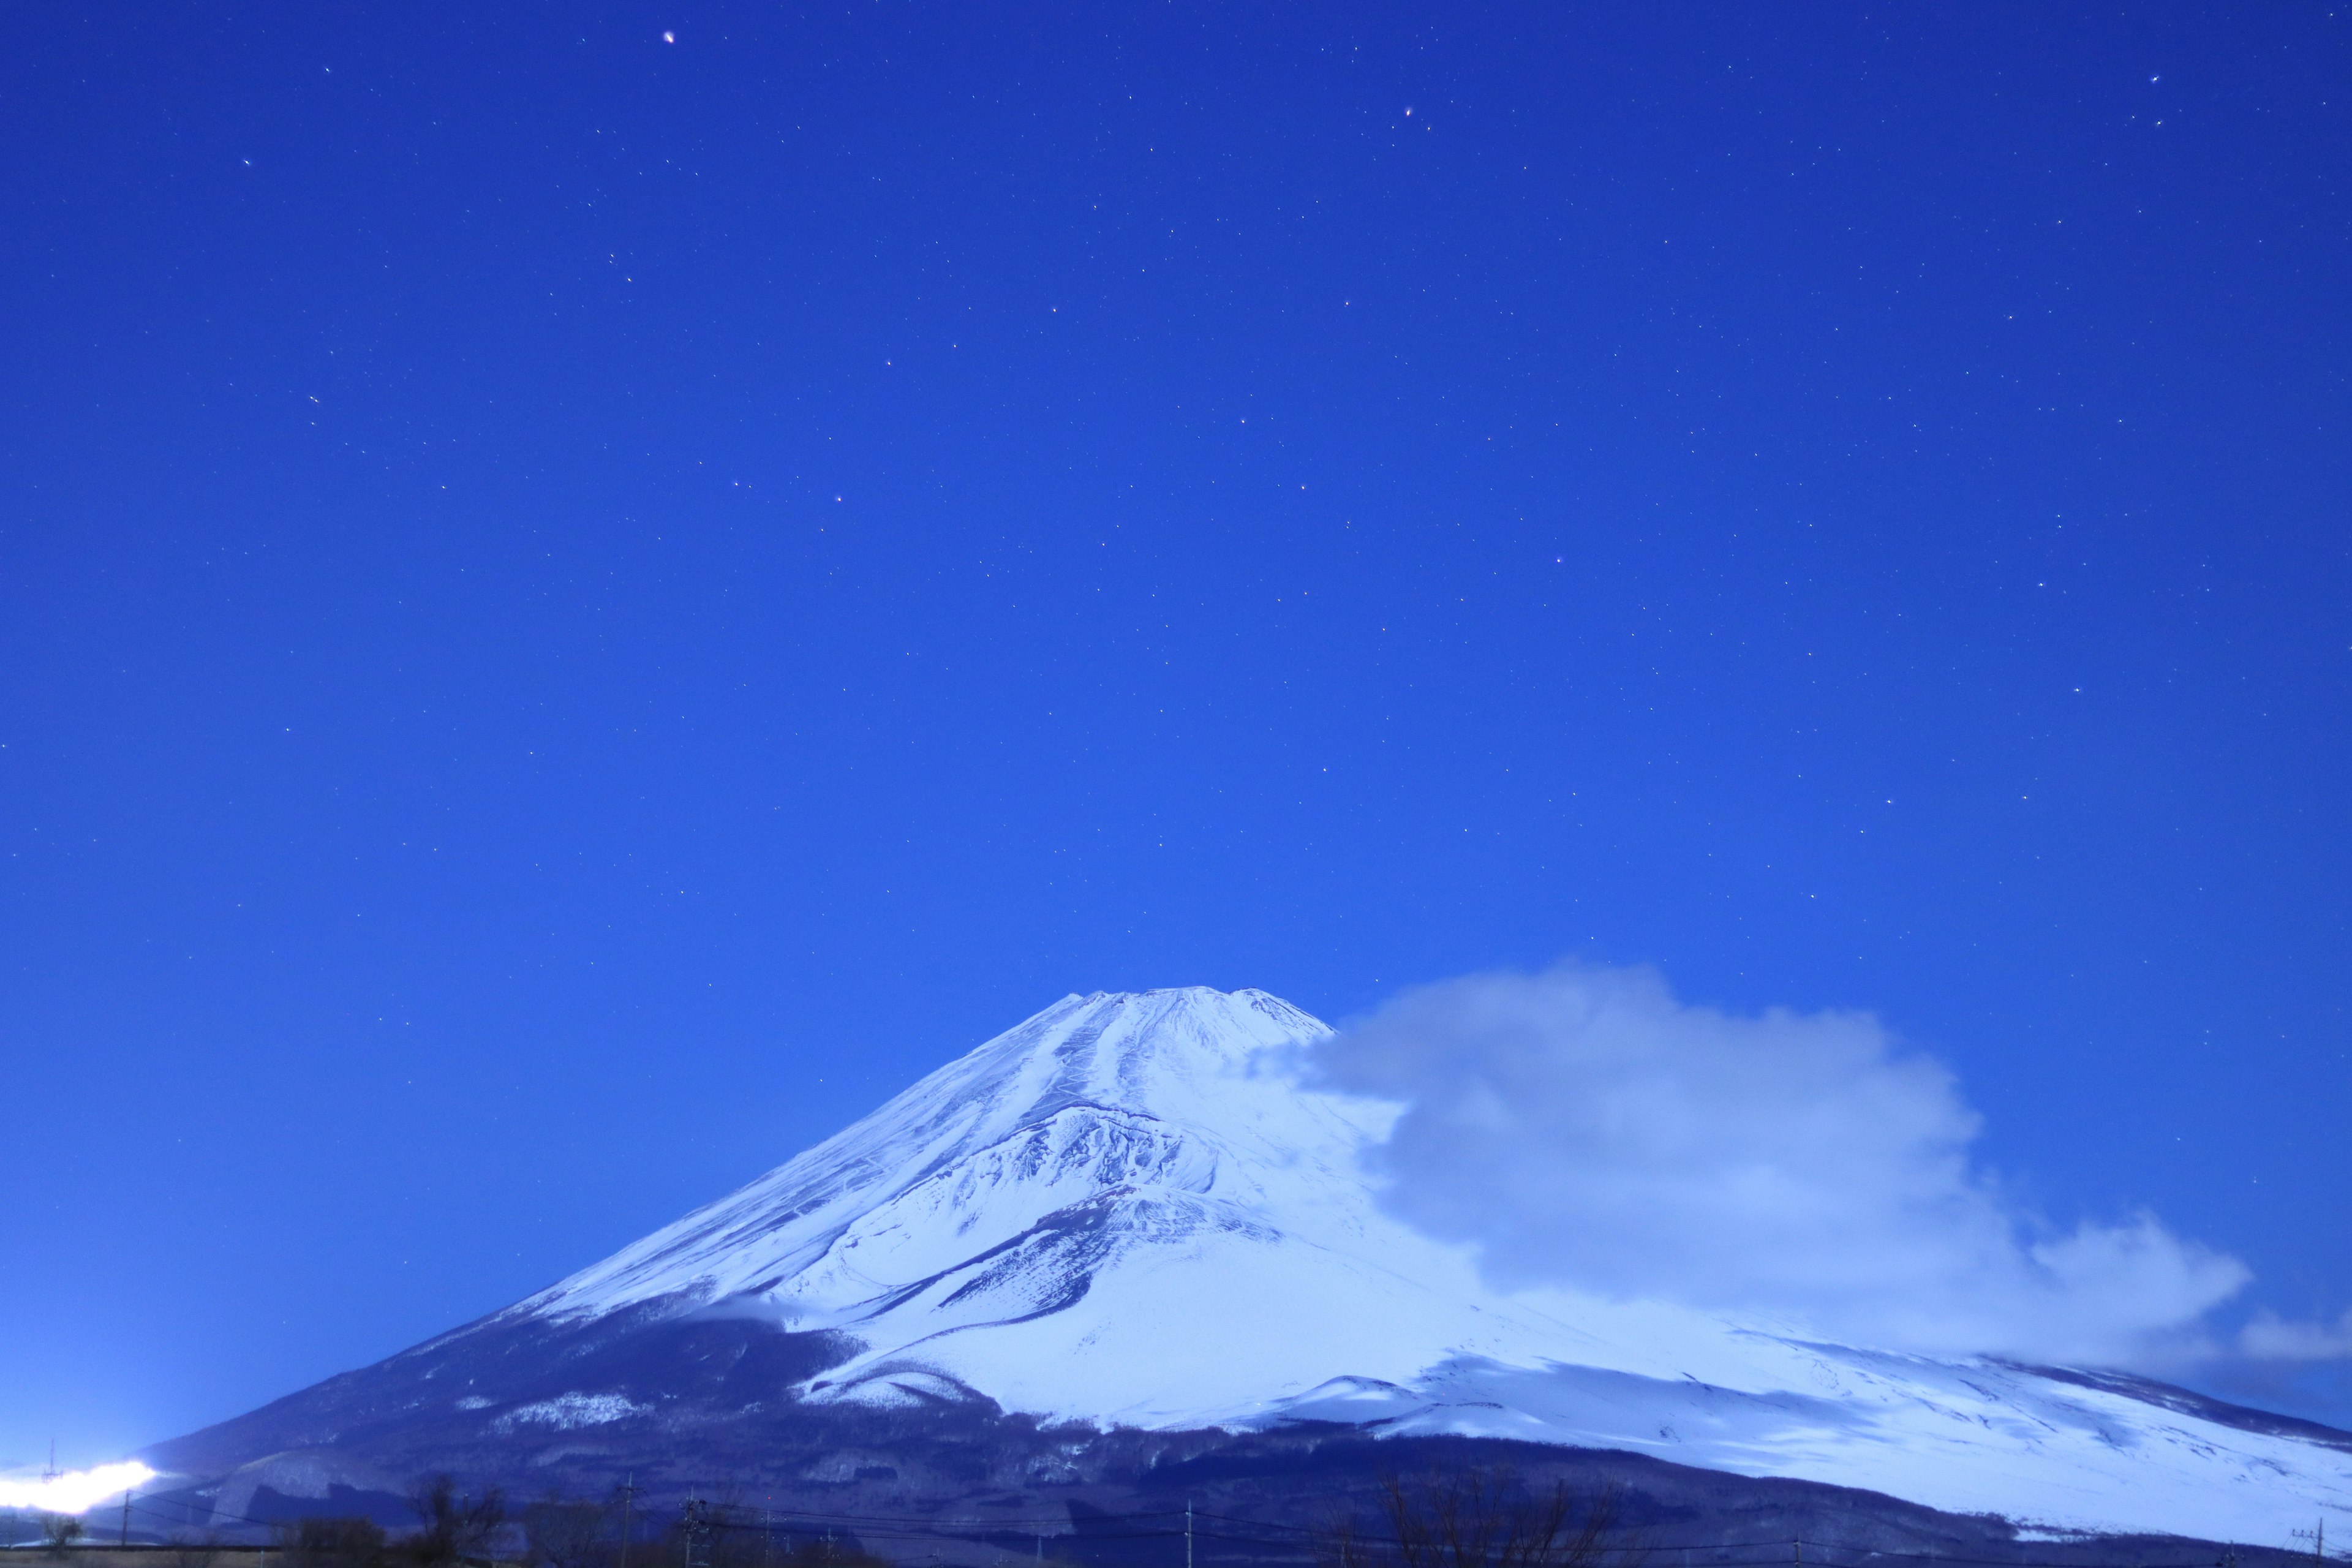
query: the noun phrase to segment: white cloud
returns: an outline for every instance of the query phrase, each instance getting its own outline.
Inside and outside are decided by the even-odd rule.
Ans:
[[[60,1513],[81,1513],[103,1500],[152,1479],[157,1473],[139,1461],[122,1461],[35,1480],[0,1479],[0,1507],[32,1509]]]
[[[1506,1287],[1560,1286],[1791,1317],[1824,1335],[1883,1346],[2089,1363],[2178,1359],[2197,1342],[2200,1320],[2251,1278],[2243,1264],[2172,1234],[2150,1215],[2057,1232],[2021,1208],[1969,1156],[1980,1124],[1946,1068],[1902,1046],[1869,1014],[1771,1011],[1751,1017],[1679,1003],[1654,973],[1566,965],[1538,975],[1490,973],[1406,994],[1318,1049],[1318,1067],[1335,1085],[1406,1105],[1379,1158],[1392,1211],[1428,1232],[1476,1245],[1488,1275]]]
[[[2352,1310],[2347,1310],[2335,1324],[2283,1321],[2268,1311],[2258,1312],[2239,1335],[2239,1349],[2243,1354],[2258,1360],[2317,1362],[2352,1358]]]

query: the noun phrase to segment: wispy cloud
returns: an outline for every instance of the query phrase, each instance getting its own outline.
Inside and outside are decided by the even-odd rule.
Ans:
[[[1379,1158],[1393,1212],[1432,1233],[1476,1244],[1488,1274],[1504,1286],[1565,1285],[1620,1296],[1773,1312],[1831,1336],[1889,1347],[2001,1353],[2060,1362],[2177,1364],[2204,1345],[2201,1321],[2251,1279],[2242,1262],[2177,1235],[2148,1213],[2055,1228],[2019,1203],[1970,1158],[1980,1121],[1943,1065],[1902,1045],[1871,1015],[1851,1012],[1734,1014],[1679,1002],[1654,973],[1566,965],[1543,973],[1476,975],[1413,991],[1346,1030],[1318,1052],[1319,1069],[1338,1086],[1406,1105]],[[2318,1345],[2302,1330],[2279,1324],[2277,1342]]]
[[[2238,1339],[2238,1350],[2251,1358],[2264,1361],[2311,1362],[2352,1359],[2352,1310],[2347,1310],[2336,1322],[2298,1322],[2282,1320],[2268,1311],[2258,1312],[2244,1327]]]

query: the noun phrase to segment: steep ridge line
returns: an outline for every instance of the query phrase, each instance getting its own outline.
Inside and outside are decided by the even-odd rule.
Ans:
[[[1469,1251],[1417,1232],[1387,1210],[1366,1167],[1398,1110],[1319,1089],[1300,1068],[1328,1026],[1265,993],[1192,989],[1066,997],[926,1077],[868,1116],[743,1186],[521,1302],[387,1362],[382,1395],[359,1373],[322,1384],[297,1432],[396,1429],[401,1422],[495,1422],[509,1410],[560,1409],[567,1453],[689,1420],[679,1389],[630,1370],[630,1345],[700,1345],[724,1331],[726,1364],[765,1369],[741,1389],[702,1351],[669,1373],[711,1390],[689,1419],[725,1424],[779,1411],[959,1412],[1116,1431],[1268,1433],[1322,1425],[1402,1439],[1453,1435],[1621,1452],[1706,1470],[1856,1488],[1957,1513],[1995,1513],[2050,1529],[2260,1540],[2287,1513],[2352,1521],[2351,1436],[2306,1431],[2122,1375],[1824,1344],[1775,1324],[1654,1301],[1496,1289]]]

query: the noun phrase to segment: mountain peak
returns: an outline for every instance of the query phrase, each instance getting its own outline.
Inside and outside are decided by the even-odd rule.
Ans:
[[[1223,992],[1202,986],[1074,995],[1039,1013],[908,1090],[876,1116],[887,1117],[895,1106],[930,1103],[940,1097],[986,1096],[1018,1120],[1032,1119],[1075,1100],[1155,1113],[1174,1109],[1156,1102],[1181,1082],[1195,1080],[1198,1074],[1240,1070],[1263,1055],[1293,1050],[1331,1033],[1328,1026],[1307,1013],[1260,990]]]
[[[1192,987],[1071,994],[936,1070],[863,1120],[736,1192],[432,1350],[501,1326],[555,1343],[613,1341],[701,1316],[768,1320],[822,1350],[758,1396],[788,1405],[961,1405],[1119,1426],[1247,1428],[1328,1420],[1390,1434],[1467,1433],[1639,1453],[1697,1467],[1863,1486],[1958,1512],[2001,1512],[2072,1529],[2161,1531],[2231,1540],[2314,1502],[2352,1517],[2352,1460],[2345,1448],[2111,1386],[1979,1359],[1950,1363],[1822,1343],[1671,1303],[1497,1289],[1471,1252],[1409,1227],[1385,1209],[1368,1165],[1399,1109],[1327,1092],[1298,1068],[1328,1026],[1265,992]],[[524,1409],[620,1410],[658,1391],[581,1384]]]
[[[927,1255],[927,1239],[942,1226],[964,1247],[976,1237],[1005,1240],[1051,1208],[1114,1192],[1132,1194],[1171,1181],[1185,1190],[1250,1187],[1239,1167],[1319,1153],[1318,1166],[1349,1159],[1360,1134],[1353,1125],[1308,1115],[1303,1126],[1288,1096],[1266,1091],[1298,1049],[1331,1033],[1318,1019],[1263,991],[1188,987],[1071,994],[933,1072],[858,1122],[731,1194],[509,1310],[509,1315],[580,1319],[657,1301],[685,1311],[724,1299],[751,1298],[791,1322],[856,1319],[906,1282],[874,1268],[884,1231],[906,1252]]]

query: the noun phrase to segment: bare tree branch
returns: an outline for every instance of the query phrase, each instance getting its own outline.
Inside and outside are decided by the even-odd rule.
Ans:
[[[1563,1480],[1539,1491],[1524,1487],[1509,1468],[1465,1468],[1411,1478],[1392,1474],[1381,1478],[1376,1487],[1377,1525],[1369,1526],[1352,1516],[1336,1516],[1318,1532],[1317,1553],[1322,1568],[1637,1568],[1644,1553],[1619,1530],[1622,1489],[1612,1483],[1582,1494]]]

